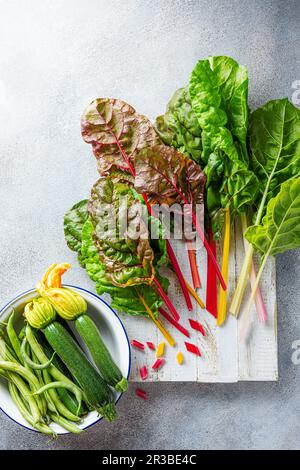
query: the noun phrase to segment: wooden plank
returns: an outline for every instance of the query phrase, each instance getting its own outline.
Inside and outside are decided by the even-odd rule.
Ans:
[[[174,348],[166,344],[166,363],[160,371],[153,371],[151,367],[155,360],[155,353],[146,348],[144,352],[132,348],[132,362],[131,381],[140,382],[139,369],[146,364],[149,374],[147,381],[185,381],[214,383],[215,382],[236,382],[240,380],[278,380],[276,314],[276,299],[275,260],[269,260],[264,273],[261,285],[263,295],[269,315],[267,325],[259,323],[254,307],[252,314],[253,323],[251,335],[246,343],[240,341],[240,331],[243,318],[243,313],[249,292],[248,288],[239,321],[230,314],[223,327],[216,327],[216,321],[209,313],[201,309],[193,300],[194,312],[188,312],[176,276],[168,271],[170,286],[169,295],[181,316],[180,322],[192,333],[189,340],[166,321],[162,318],[162,322],[175,339],[176,344]],[[159,342],[165,340],[152,322],[148,319],[124,316],[124,322],[129,335],[130,339],[136,339],[144,343],[151,341],[157,346]],[[229,299],[232,295],[244,256],[244,251],[240,228],[238,224],[232,234],[230,262]],[[191,280],[189,263],[184,243],[180,241],[172,241],[172,245],[186,279]],[[205,301],[206,283],[206,254],[203,247],[197,253],[197,259],[202,285],[199,294]],[[188,321],[189,317],[195,319],[203,324],[208,334],[205,338],[198,332],[191,329]],[[197,357],[186,351],[184,343],[186,340],[197,345],[202,353],[202,358]],[[183,351],[185,364],[180,367],[176,361],[176,355],[178,351]]]

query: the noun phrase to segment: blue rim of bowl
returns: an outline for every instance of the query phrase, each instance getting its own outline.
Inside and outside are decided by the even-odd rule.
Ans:
[[[62,284],[66,287],[74,288],[80,290],[89,294],[99,300],[110,309],[111,312],[115,315],[119,322],[124,332],[127,341],[129,354],[129,363],[127,375],[127,380],[129,379],[131,368],[131,361],[132,363],[131,355],[131,351],[129,339],[125,328],[122,321],[117,314],[111,307],[108,303],[104,301],[101,297],[86,289],[74,285]],[[0,315],[8,306],[21,297],[31,292],[35,292],[34,287],[21,293],[5,304],[0,310]],[[24,429],[35,433],[42,434],[38,430],[30,428],[19,422],[13,418],[2,409],[0,404],[0,410],[12,421],[17,424]],[[104,419],[101,417],[96,421],[90,424],[82,429],[83,431],[87,430],[98,423]],[[122,397],[124,392],[122,392],[115,402],[116,406]],[[67,432],[60,435],[63,436],[71,434],[70,432]]]

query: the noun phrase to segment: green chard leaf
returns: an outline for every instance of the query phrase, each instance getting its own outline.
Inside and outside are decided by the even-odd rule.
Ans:
[[[294,249],[300,246],[300,177],[282,183],[281,188],[278,194],[268,202],[265,215],[260,225],[255,225],[248,228],[245,235],[248,241],[264,256],[275,255],[279,253],[284,253],[285,251]]]
[[[76,204],[65,214],[64,221],[64,232],[67,245],[71,250],[79,253],[81,249],[82,235],[82,228],[88,217],[87,208],[88,200],[82,200]]]
[[[176,91],[167,106],[166,112],[164,115],[157,117],[154,126],[158,134],[164,143],[177,149],[200,164],[202,163],[202,144],[201,140],[202,136],[202,131],[197,118],[192,108],[188,87],[186,87]]]
[[[105,266],[102,262],[99,256],[98,250],[94,242],[94,226],[92,220],[89,218],[83,227],[82,236],[82,257],[84,261],[84,265],[90,278],[96,283],[97,294],[101,295],[105,293],[109,294],[112,300],[111,306],[120,312],[124,312],[131,315],[138,315],[149,316],[140,300],[138,295],[142,295],[149,307],[156,316],[158,315],[158,308],[162,305],[162,301],[153,287],[145,284],[123,288],[113,285],[107,278],[105,271]],[[156,276],[160,282],[166,292],[168,288],[168,280],[160,276],[156,272]]]
[[[233,216],[244,211],[247,206],[253,205],[257,196],[258,188],[258,181],[253,171],[248,168],[249,162],[247,148],[248,106],[247,102],[248,92],[248,82],[247,69],[228,57],[219,56],[199,61],[191,75],[190,84],[190,93],[192,105],[202,131],[203,159],[206,163],[205,172],[208,176],[207,204],[210,216],[217,220],[222,213],[222,209],[229,207]]]
[[[88,201],[82,201],[74,206],[65,216],[65,227],[66,239],[68,240],[72,233],[70,248],[76,247],[80,263],[86,270],[91,279],[96,283],[96,289],[99,295],[106,293],[110,295],[112,300],[112,307],[119,311],[134,315],[149,316],[138,296],[142,296],[155,315],[158,316],[158,308],[162,305],[162,301],[155,288],[149,284],[150,278],[136,276],[146,276],[153,271],[153,267],[165,265],[168,263],[168,258],[162,225],[158,219],[153,218],[147,214],[144,202],[131,187],[133,179],[129,174],[114,170],[109,177],[100,179],[93,188],[92,197],[88,206]],[[98,238],[96,229],[98,216],[102,214],[101,205],[108,204],[113,207],[113,213],[116,214],[119,195],[128,197],[130,216],[137,218],[142,205],[149,221],[155,226],[160,238],[151,240],[147,237],[145,241],[128,237],[124,239],[109,238],[104,242]],[[155,275],[166,292],[169,284],[167,279],[163,277],[156,271]],[[147,251],[152,253],[150,258],[141,261],[141,257],[145,252],[145,246]],[[114,277],[111,269],[116,269],[117,273]],[[104,214],[103,218],[104,224],[108,216]],[[91,214],[90,218],[88,209]]]
[[[199,163],[207,177],[206,188],[206,201],[208,213],[212,219],[215,235],[218,236],[223,219],[223,212],[225,208],[230,207],[232,216],[244,212],[246,208],[254,204],[258,191],[258,181],[253,171],[249,170],[249,160],[247,150],[247,133],[249,113],[247,101],[248,89],[248,81],[247,70],[231,58],[223,56],[219,56],[199,61],[192,73],[189,86],[179,90],[175,93],[168,105],[165,115],[158,117],[154,126],[165,144],[173,146]]]
[[[97,247],[99,256],[105,267],[107,279],[113,284],[122,287],[146,283],[151,284],[155,273],[153,264],[154,254],[150,243],[148,229],[148,215],[146,206],[142,204],[140,200],[135,198],[130,186],[124,179],[124,172],[116,171],[105,177],[101,177],[94,186],[91,193],[91,197],[88,207],[88,211],[94,225],[94,242]]]
[[[300,110],[294,106],[287,99],[271,100],[251,114],[249,132],[249,138],[251,157],[251,166],[258,177],[260,182],[260,191],[262,195],[259,207],[257,224],[265,212],[265,205],[269,199],[275,196],[279,192],[281,183],[289,179],[300,175]]]
[[[142,148],[159,143],[159,139],[150,121],[144,116],[136,113],[135,109],[128,104],[120,100],[116,99],[99,98],[95,100],[89,105],[81,119],[81,124],[82,136],[85,141],[92,145],[93,151],[97,161],[98,170],[101,175],[106,174],[113,166],[124,171],[131,171],[134,155]]]
[[[238,65],[234,60],[227,57],[216,57],[199,61],[191,74],[189,90],[193,109],[198,120],[199,124],[203,131],[202,138],[204,157],[205,162],[213,151],[222,151],[229,158],[233,161],[240,161],[240,156],[234,141],[234,137],[241,145],[246,146],[246,138],[248,114],[247,100],[248,82],[247,72],[246,68]]]
[[[255,248],[263,255],[262,261],[250,299],[248,303],[247,315],[249,315],[251,305],[266,261],[269,255],[283,252],[287,249],[291,249],[298,246],[299,234],[296,217],[298,200],[296,191],[299,195],[300,157],[300,110],[296,108],[286,99],[279,99],[270,101],[252,113],[250,117],[249,139],[250,155],[250,165],[259,179],[259,188],[260,196],[257,201],[257,211],[254,216],[254,225],[246,231],[246,237],[251,243],[246,252],[240,276],[230,309],[233,314],[238,315],[251,266],[253,252]],[[283,217],[286,210],[286,218]]]

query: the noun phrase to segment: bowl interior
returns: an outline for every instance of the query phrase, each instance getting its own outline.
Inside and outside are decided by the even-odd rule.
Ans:
[[[116,363],[125,377],[129,377],[131,360],[130,355],[130,348],[128,338],[124,327],[118,316],[115,313],[102,299],[86,290],[75,286],[67,286],[80,293],[86,300],[88,307],[88,313],[94,321],[99,329],[102,337]],[[0,320],[3,321],[9,316],[14,307],[16,314],[16,330],[20,330],[22,323],[22,315],[25,305],[31,300],[39,294],[33,289],[21,294],[0,310]],[[5,380],[0,379],[0,409],[8,416],[20,425],[28,429],[34,430],[24,419],[19,412],[12,401]],[[79,426],[82,429],[86,429],[102,419],[96,412],[91,412],[84,418]],[[80,345],[91,361],[91,358],[87,349],[74,328],[71,321],[69,325],[73,331]],[[50,426],[59,434],[67,434],[67,431],[54,423]],[[120,393],[115,392],[115,402],[117,403],[121,396]]]

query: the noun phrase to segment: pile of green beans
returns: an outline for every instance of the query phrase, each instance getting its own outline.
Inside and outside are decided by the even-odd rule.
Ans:
[[[52,421],[71,433],[78,434],[83,431],[77,425],[88,411],[84,394],[80,387],[71,380],[70,375],[65,375],[64,365],[48,347],[46,353],[35,332],[27,323],[18,335],[14,327],[15,314],[14,310],[8,320],[7,324],[1,324],[0,331],[0,376],[8,381],[8,387],[12,400],[25,420],[35,429],[46,435],[56,437],[56,433],[50,426]]]

